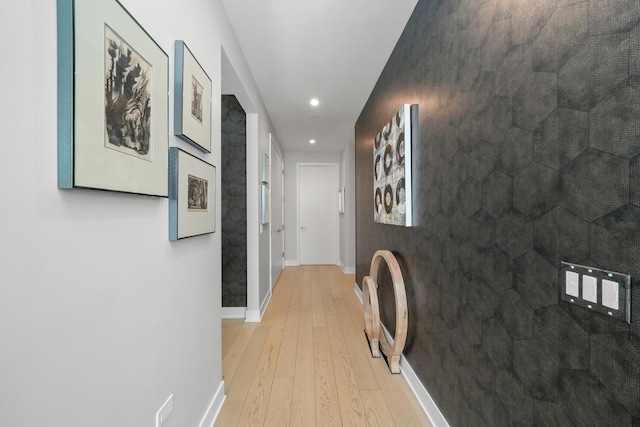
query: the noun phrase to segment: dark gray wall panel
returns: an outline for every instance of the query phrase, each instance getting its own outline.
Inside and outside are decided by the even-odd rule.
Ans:
[[[560,260],[597,266],[640,277],[640,17],[640,0],[553,0],[420,0],[356,124],[357,282],[361,284],[375,249],[390,249],[396,254],[405,277],[409,301],[409,330],[405,355],[452,426],[638,426],[640,418],[640,293],[634,284],[632,325],[557,300]],[[371,141],[402,103],[418,103],[420,139],[413,147],[414,227],[405,228],[373,223]],[[380,289],[382,304],[392,304],[394,293],[384,273]],[[393,308],[382,307],[384,323],[393,330]]]
[[[222,307],[247,307],[247,263],[246,180],[246,115],[235,96],[231,95],[222,95],[221,130],[222,134],[221,161],[222,261]]]

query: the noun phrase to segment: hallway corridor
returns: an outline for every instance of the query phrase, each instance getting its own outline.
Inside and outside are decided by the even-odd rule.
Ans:
[[[362,306],[354,292],[354,275],[344,275],[338,266],[302,266],[286,268],[275,286],[272,299],[261,323],[244,323],[243,319],[223,320],[223,373],[227,397],[215,424],[216,427],[247,426],[359,426],[406,427],[431,426],[420,406],[402,377],[390,373],[383,359],[373,359],[370,355],[363,331],[364,326]]]

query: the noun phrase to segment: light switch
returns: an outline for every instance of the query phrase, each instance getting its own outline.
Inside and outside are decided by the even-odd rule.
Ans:
[[[576,297],[579,297],[579,274],[575,272],[570,271],[566,271],[565,281],[566,283],[566,294]]]
[[[603,279],[602,282],[602,304],[607,307],[615,310],[619,310],[619,283],[614,281]]]
[[[582,296],[583,299],[597,304],[597,278],[592,276],[587,275],[583,275],[582,278],[583,279]]]

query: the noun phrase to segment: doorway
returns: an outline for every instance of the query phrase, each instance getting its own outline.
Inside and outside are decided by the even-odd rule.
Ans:
[[[298,239],[298,257],[300,265],[318,265],[322,264],[337,265],[339,261],[339,254],[338,245],[339,239],[338,216],[338,201],[339,171],[338,164],[306,164],[300,163],[297,168],[298,195],[298,225],[297,229]]]
[[[284,267],[284,206],[284,199],[283,195],[284,183],[284,164],[282,156],[274,144],[272,135],[270,133],[271,171],[271,222],[270,226],[271,238],[271,288],[274,287]]]

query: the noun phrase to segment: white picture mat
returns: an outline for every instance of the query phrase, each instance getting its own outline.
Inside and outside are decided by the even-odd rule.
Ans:
[[[212,84],[211,80],[198,63],[184,43],[183,66],[183,76],[182,129],[182,133],[207,151],[211,153],[211,110]],[[193,117],[191,113],[192,81],[192,75],[203,87],[203,122],[201,123]]]
[[[178,211],[177,219],[178,221],[178,239],[203,234],[215,232],[215,222],[216,202],[215,198],[216,188],[216,168],[209,164],[179,149],[178,162],[178,191],[177,195]],[[188,178],[189,174],[208,181],[207,212],[188,212]]]
[[[168,57],[122,7],[114,1],[75,0],[75,77],[74,100],[75,105],[74,120],[74,186],[162,196],[167,196],[168,152]],[[148,161],[105,147],[105,104],[104,100],[105,74],[105,23],[152,65],[152,86],[151,91],[152,107],[152,160]]]

